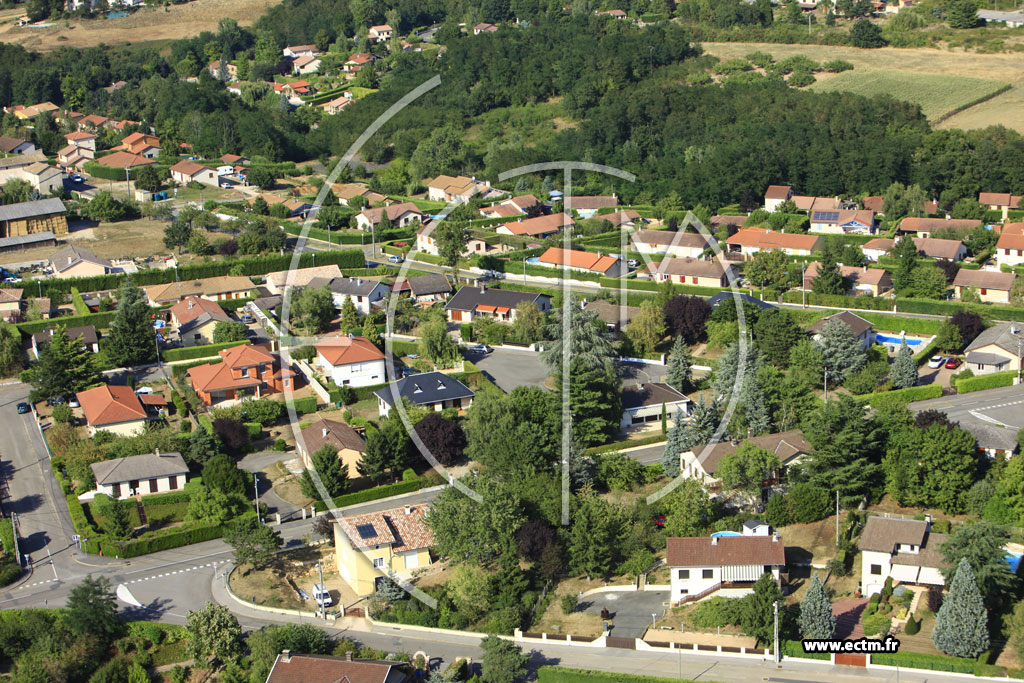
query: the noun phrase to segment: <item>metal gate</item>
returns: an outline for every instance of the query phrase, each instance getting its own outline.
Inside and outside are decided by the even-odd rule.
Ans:
[[[615,637],[609,636],[606,639],[606,647],[635,650],[636,648],[636,638]]]
[[[867,654],[837,653],[835,657],[835,663],[838,665],[848,665],[853,666],[866,667],[867,661]]]

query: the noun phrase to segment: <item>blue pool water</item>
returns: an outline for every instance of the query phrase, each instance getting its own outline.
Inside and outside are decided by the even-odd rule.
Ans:
[[[107,18],[120,18],[129,16],[129,12],[119,11],[112,11],[107,14]]]
[[[712,537],[735,537],[742,536],[742,534],[737,532],[731,531],[722,531],[711,534]]]
[[[876,343],[883,344],[901,344],[901,342],[905,340],[907,345],[910,347],[916,346],[922,344],[924,340],[919,338],[906,337],[902,339],[898,337],[879,334],[875,334]]]
[[[1022,558],[1022,554],[1010,553],[1009,552],[1005,555],[1005,559],[1009,565],[1011,570],[1016,573],[1020,564]]]
[[[540,260],[536,257],[526,258],[526,262],[532,264],[536,265],[540,265]]]

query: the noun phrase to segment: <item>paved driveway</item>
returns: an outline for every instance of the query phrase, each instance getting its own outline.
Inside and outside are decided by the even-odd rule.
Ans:
[[[540,354],[534,352],[503,349],[495,349],[492,353],[484,355],[476,353],[466,352],[465,357],[472,362],[489,376],[499,388],[508,393],[519,386],[533,386],[544,387],[544,381],[548,374],[546,366],[540,361]]]
[[[577,610],[592,614],[600,614],[602,608],[607,608],[612,615],[612,626],[611,635],[618,637],[642,637],[646,630],[652,624],[652,613],[660,617],[665,613],[670,591],[628,591],[600,593],[584,597],[577,606]]]

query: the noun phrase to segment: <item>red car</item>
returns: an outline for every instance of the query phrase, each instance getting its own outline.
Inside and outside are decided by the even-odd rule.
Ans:
[[[944,367],[947,369],[956,369],[962,364],[962,360],[956,358],[950,357],[946,362]]]
[[[665,515],[657,515],[652,517],[652,521],[656,527],[656,528],[660,529],[664,528],[667,519]]]

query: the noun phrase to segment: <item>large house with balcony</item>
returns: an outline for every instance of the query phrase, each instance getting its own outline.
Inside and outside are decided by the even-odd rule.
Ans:
[[[780,584],[786,563],[784,543],[778,535],[745,536],[669,537],[667,543],[666,563],[670,571],[670,605],[676,606],[701,600],[713,594],[725,597],[741,597],[752,593],[755,582],[768,572]]]
[[[348,335],[325,340],[313,346],[316,352],[314,364],[338,386],[349,386],[354,387],[378,385],[385,381],[385,355],[367,338]]]
[[[946,566],[939,547],[949,538],[945,535],[932,532],[930,521],[895,519],[873,516],[868,518],[857,545],[862,550],[862,565],[861,588],[863,595],[869,596],[882,590],[887,578],[891,577],[893,582],[937,586],[945,586],[945,580],[940,571]]]
[[[248,396],[259,398],[268,394],[279,392],[295,386],[296,374],[290,367],[283,365],[279,356],[268,351],[262,347],[245,344],[220,351],[221,362],[194,366],[187,371],[193,388],[205,405],[210,406],[220,401],[237,399]]]

